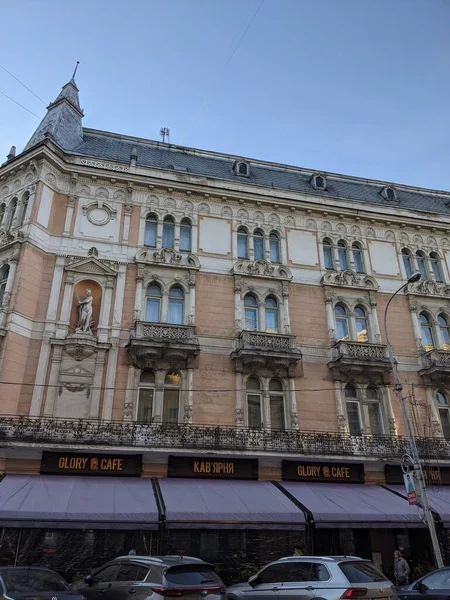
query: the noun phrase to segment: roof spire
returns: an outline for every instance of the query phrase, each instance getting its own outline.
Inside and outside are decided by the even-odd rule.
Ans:
[[[75,76],[79,65],[79,61],[77,61],[76,64],[71,80],[72,81],[76,80],[75,79]]]

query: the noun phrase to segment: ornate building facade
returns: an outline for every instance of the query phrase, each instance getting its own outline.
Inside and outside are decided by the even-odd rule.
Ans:
[[[0,169],[0,322],[1,466],[6,475],[43,474],[43,452],[141,454],[143,478],[168,478],[173,460],[196,456],[227,460],[258,460],[258,481],[283,481],[283,461],[363,465],[365,483],[386,483],[386,463],[398,466],[407,446],[399,407],[393,388],[383,326],[384,309],[389,298],[417,270],[423,277],[393,300],[389,321],[390,338],[408,398],[408,409],[424,457],[434,468],[450,466],[450,193],[308,170],[83,128],[77,85],[73,79],[65,85],[21,154],[12,151]]]

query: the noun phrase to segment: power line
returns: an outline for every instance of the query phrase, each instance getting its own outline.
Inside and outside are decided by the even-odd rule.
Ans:
[[[21,85],[33,95],[38,99],[46,106],[48,104],[34,92],[27,86],[21,81],[12,73],[2,65],[0,63],[0,67],[12,77]]]
[[[36,117],[36,118],[40,120],[41,118],[33,112],[28,109],[24,106],[9,96],[5,93],[0,90],[0,94],[1,94],[14,103],[25,110],[29,113]]]

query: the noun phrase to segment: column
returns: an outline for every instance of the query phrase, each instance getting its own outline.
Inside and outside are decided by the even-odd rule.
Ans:
[[[16,253],[10,258],[8,263],[9,267],[9,271],[4,293],[2,305],[2,311],[4,311],[9,307],[10,300],[15,279],[17,269],[17,265],[19,260],[19,253]],[[1,325],[4,326],[4,322],[3,321],[6,316],[3,312]]]
[[[24,223],[27,223],[30,219],[33,206],[36,194],[36,185],[34,184],[28,188],[29,194],[27,206],[25,213],[24,219]]]
[[[130,223],[132,211],[132,204],[125,204],[124,207],[124,217],[123,234],[122,241],[125,245],[126,244],[128,243],[129,233]]]
[[[92,389],[91,392],[91,400],[89,414],[89,418],[93,419],[97,419],[100,417],[99,412],[100,402],[102,390],[103,375],[104,371],[106,350],[98,350],[95,363],[95,369]]]
[[[289,377],[288,380],[289,402],[290,410],[290,420],[289,418],[290,427],[294,429],[298,429],[299,427],[297,405],[296,399],[295,380],[293,377]]]
[[[348,429],[346,412],[346,408],[343,399],[342,385],[340,381],[335,381],[335,398],[337,411],[337,415],[338,429],[339,433],[348,433]]]
[[[284,312],[284,324],[283,331],[280,330],[280,333],[290,334],[291,332],[290,320],[289,307],[289,295],[288,282],[282,281],[282,292]]]
[[[23,199],[21,198],[22,199],[18,199],[16,206],[15,213],[10,225],[10,229],[12,229],[18,226],[19,225],[21,221],[20,221],[22,213],[23,205]]]
[[[382,340],[378,321],[378,317],[376,309],[377,305],[376,299],[374,293],[371,291],[369,291],[369,302],[371,310],[369,317],[369,324],[371,328],[372,335],[375,343],[381,344]]]
[[[135,420],[136,410],[136,399],[138,393],[136,389],[136,370],[133,364],[129,366],[127,381],[127,387],[125,396],[124,411],[124,420],[129,421]],[[105,407],[104,405],[102,418],[111,419],[112,409],[111,405],[111,413],[107,416],[105,413]]]
[[[245,327],[245,320],[243,308],[243,302],[241,298],[242,286],[242,277],[235,277],[234,293],[235,297],[235,326],[236,334],[240,333]]]
[[[122,317],[124,300],[126,279],[127,265],[120,264],[118,270],[116,281],[116,286],[114,303],[113,316],[113,320],[112,322],[113,328],[120,328],[122,323]],[[117,334],[113,331],[112,335],[115,336],[115,335],[119,336],[121,332],[117,332]]]
[[[340,271],[340,264],[338,250],[338,246],[335,244],[334,243],[332,247],[334,266],[336,271]]]
[[[111,342],[111,346],[108,353],[107,370],[106,372],[105,387],[103,398],[102,414],[101,416],[102,420],[112,420],[112,414],[114,395],[114,391],[117,368],[119,345],[119,338],[112,337]],[[127,385],[127,390],[129,389]]]
[[[245,426],[246,423],[245,414],[244,385],[242,372],[236,372],[236,424],[238,427]]]
[[[265,305],[263,300],[261,300],[257,297],[256,296],[258,308],[258,319],[259,323],[258,331],[263,332],[265,331]]]
[[[423,345],[421,328],[419,320],[417,313],[419,307],[418,306],[417,300],[410,297],[409,300],[409,309],[410,309],[416,343],[419,350],[423,350]]]
[[[163,291],[162,289],[161,308],[161,312],[160,321],[161,323],[165,323],[167,322],[168,314],[168,299],[169,291],[165,288]]]
[[[195,323],[195,276],[194,272],[190,272],[189,277],[189,302],[187,322],[188,325],[194,325]]]
[[[70,195],[68,197],[66,213],[63,236],[68,236],[70,233],[70,228],[72,221],[75,205],[78,196]]]
[[[156,247],[159,248],[163,247],[162,246],[163,230],[163,221],[159,218],[158,217],[157,228],[157,243]]]
[[[174,248],[177,252],[179,251],[180,241],[180,223],[178,220],[175,222],[174,235]]]
[[[145,316],[142,312],[142,307],[143,285],[143,276],[139,275],[136,278],[136,291],[135,295],[134,316],[135,321],[141,320],[145,320]]]
[[[186,373],[186,384],[185,399],[183,420],[184,424],[192,424],[193,410],[193,392],[194,380],[193,376],[194,370],[189,364]]]
[[[72,309],[72,302],[74,282],[74,275],[71,273],[67,273],[65,282],[64,291],[63,302],[62,304],[60,321],[62,325],[69,326],[71,307]]]
[[[44,411],[44,416],[55,416],[55,407],[56,403],[58,378],[59,374],[62,357],[62,346],[56,346],[53,353],[48,384],[47,394]]]
[[[156,370],[155,373],[155,380],[156,386],[155,386],[154,409],[154,423],[161,423],[162,421],[163,410],[164,390],[164,384],[165,370]]]
[[[270,404],[269,383],[269,379],[265,377],[262,381],[262,414],[263,428],[269,428],[270,421]]]
[[[392,436],[396,436],[398,434],[397,425],[393,408],[391,395],[390,390],[387,385],[384,389],[385,402],[385,406],[388,422],[388,434]]]
[[[333,293],[328,290],[325,290],[325,294],[326,312],[328,331],[329,341],[334,343],[336,340],[336,336],[334,318],[332,303],[333,303],[335,297]]]
[[[100,342],[105,343],[109,342],[109,337],[108,332],[112,301],[112,293],[114,285],[114,281],[113,277],[107,277],[104,293],[102,299],[102,303],[98,327],[98,331],[99,335],[98,338]]]

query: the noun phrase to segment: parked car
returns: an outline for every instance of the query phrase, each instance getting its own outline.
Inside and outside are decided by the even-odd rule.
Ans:
[[[429,573],[411,584],[403,587],[398,592],[398,600],[419,600],[420,597],[425,598],[428,600],[443,600],[450,597],[450,568],[441,568]]]
[[[160,600],[164,598],[182,598],[186,600],[226,600],[226,588],[212,565],[196,558],[185,556],[123,556],[110,561],[80,582],[72,583],[72,589],[83,595],[88,600],[139,600]]]
[[[236,600],[345,600],[362,599],[379,600],[389,600],[395,597],[395,591],[391,582],[367,560],[356,557],[322,556],[299,556],[282,558],[267,565],[245,583],[234,585],[227,588],[227,600]]]
[[[17,600],[83,600],[81,594],[77,591],[73,591],[65,580],[57,573],[49,569],[33,567],[14,567],[0,567],[0,593],[2,599]]]

